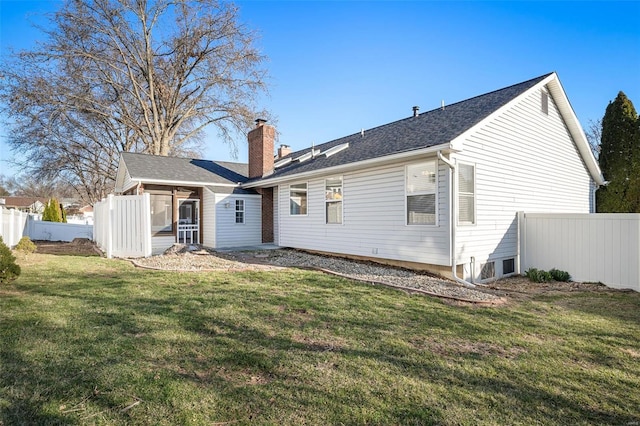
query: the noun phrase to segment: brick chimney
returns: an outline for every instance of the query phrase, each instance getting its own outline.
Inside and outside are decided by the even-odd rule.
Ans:
[[[277,154],[276,159],[280,159],[290,154],[292,151],[290,146],[282,144],[283,145],[280,145],[277,151]]]
[[[266,120],[262,119],[255,119],[256,127],[248,133],[248,141],[249,149],[248,153],[249,171],[249,178],[261,177],[271,174],[274,169],[274,151],[275,127],[266,124]]]

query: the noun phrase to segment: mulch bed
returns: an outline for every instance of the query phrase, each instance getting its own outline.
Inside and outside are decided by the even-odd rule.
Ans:
[[[42,254],[64,255],[87,256],[101,256],[102,254],[100,250],[95,245],[91,240],[84,238],[77,238],[70,242],[58,241],[44,241],[38,240],[32,241],[36,244],[37,248],[36,252]]]

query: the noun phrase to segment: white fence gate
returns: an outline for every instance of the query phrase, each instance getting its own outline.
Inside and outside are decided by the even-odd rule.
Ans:
[[[4,243],[12,249],[26,233],[28,224],[29,214],[17,210],[11,209],[0,208],[1,213],[0,216],[0,235],[2,238]]]
[[[600,282],[614,288],[626,288],[640,291],[640,214],[559,214],[519,213],[519,228],[521,273],[532,267],[546,270],[555,268],[569,272],[574,280],[584,282]]]
[[[121,196],[111,195],[94,205],[94,241],[106,254],[108,258],[114,257],[146,257],[152,255],[151,234],[150,198],[148,194],[133,196],[134,195]]]

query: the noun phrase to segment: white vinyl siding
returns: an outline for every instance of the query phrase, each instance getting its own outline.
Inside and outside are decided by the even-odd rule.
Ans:
[[[127,191],[136,185],[132,180],[129,172],[126,169],[124,176],[124,178],[122,188],[123,192]],[[136,194],[134,193],[134,195],[138,195]]]
[[[454,156],[458,163],[475,164],[476,227],[459,226],[457,233],[457,263],[469,264],[472,255],[476,260],[475,277],[480,276],[480,265],[495,259],[498,265],[502,265],[501,259],[517,256],[517,232],[516,211],[537,212],[589,213],[591,179],[551,95],[548,99],[548,115],[541,110],[541,89],[531,92],[517,103],[468,137],[464,142],[464,150]]]
[[[343,226],[326,224],[324,208],[326,193],[325,177],[308,180],[308,215],[304,217],[280,214],[279,233],[279,246],[296,248],[442,265],[449,265],[448,203],[439,203],[436,214],[438,226],[406,226],[406,201],[405,192],[406,184],[405,163],[343,174],[343,189],[345,196],[343,207]],[[446,199],[449,168],[442,163],[438,167],[437,190],[439,199]],[[279,211],[288,212],[290,187],[285,183],[279,192]]]
[[[216,248],[216,217],[215,213],[216,209],[216,196],[212,191],[207,188],[203,188],[203,193],[201,226],[203,234],[203,245],[207,247]]]
[[[280,187],[277,186],[273,188],[273,216],[274,224],[273,222],[274,240],[274,244],[279,245],[280,238],[279,235],[280,226],[279,209],[279,192]]]
[[[240,195],[216,193],[216,201],[215,213],[216,221],[216,248],[235,247],[257,245],[262,244],[262,240],[261,198],[259,195]],[[236,200],[240,200],[244,201],[244,216],[245,224],[236,224]]]
[[[175,236],[171,235],[165,235],[159,234],[161,235],[152,235],[152,255],[160,255],[164,253],[168,248],[172,247],[175,242]]]

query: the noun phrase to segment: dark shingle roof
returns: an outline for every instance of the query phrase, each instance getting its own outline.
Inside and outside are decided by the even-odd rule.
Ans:
[[[469,99],[427,112],[364,131],[364,136],[358,133],[315,146],[316,150],[323,152],[332,147],[349,142],[349,147],[329,157],[320,155],[311,160],[300,162],[294,161],[275,170],[267,179],[276,178],[338,166],[430,147],[448,143],[518,96],[548,77],[551,73],[540,77]],[[290,153],[287,157],[296,158],[309,152],[311,148]]]
[[[154,180],[172,182],[189,182],[209,184],[233,184],[242,183],[247,180],[248,164],[175,157],[168,157],[126,152],[122,156],[130,176],[135,180]]]
[[[206,186],[206,188],[215,193],[220,194],[246,195],[254,195],[258,193],[255,190],[249,189],[244,189],[239,187],[217,186]]]

